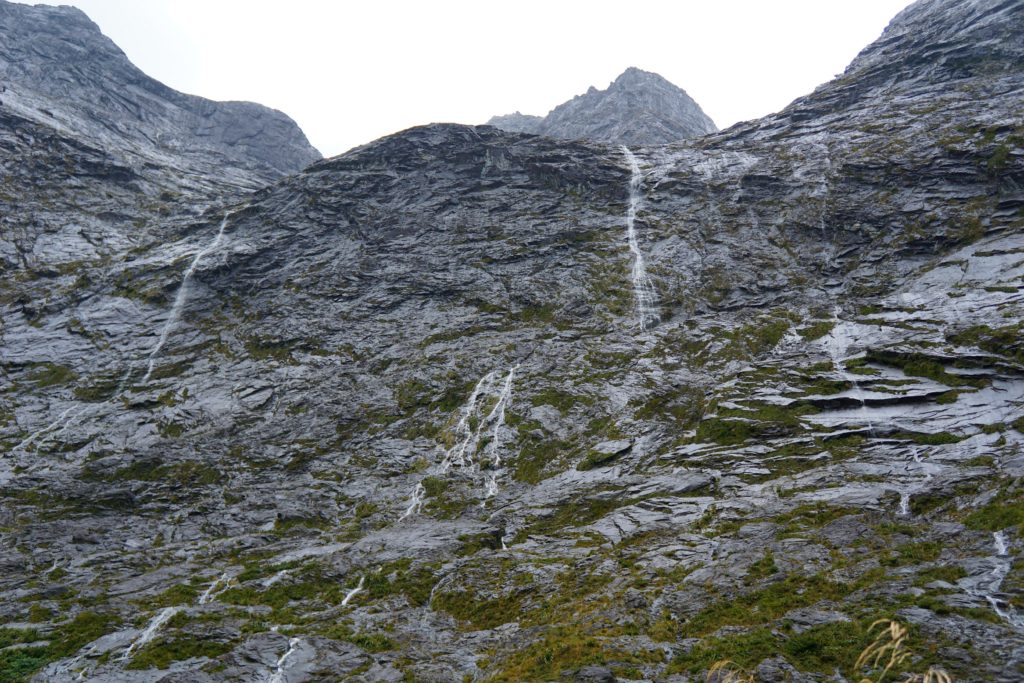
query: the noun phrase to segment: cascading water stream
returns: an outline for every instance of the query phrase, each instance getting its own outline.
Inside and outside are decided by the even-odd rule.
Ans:
[[[285,672],[287,662],[297,649],[301,639],[297,637],[294,637],[289,640],[288,648],[284,654],[278,659],[276,666],[276,671],[267,679],[267,683],[286,683]]]
[[[476,456],[481,449],[480,444],[485,434],[490,433],[490,438],[483,447],[482,452],[489,460],[488,465],[492,471],[485,478],[483,499],[488,499],[498,493],[498,475],[502,469],[501,446],[502,430],[505,426],[506,411],[511,401],[515,374],[521,365],[516,364],[507,373],[499,388],[495,393],[498,376],[497,371],[491,371],[478,381],[462,409],[454,429],[455,443],[445,454],[439,468],[443,475],[454,466],[475,471],[481,466]],[[426,490],[421,480],[415,486],[408,500],[408,504],[398,522],[419,513],[423,508]],[[494,404],[485,414],[482,407],[483,399],[493,396]]]
[[[1008,546],[1005,535],[1003,531],[998,531],[993,534],[993,538],[997,557],[1006,556],[1008,555]]]
[[[416,484],[410,499],[409,505],[398,520],[399,522],[415,514],[419,514],[423,507],[426,490],[422,482]]]
[[[1004,532],[1000,531],[993,534],[993,541],[995,554],[991,559],[994,567],[989,574],[987,579],[977,580],[967,589],[968,594],[986,601],[997,615],[1017,631],[1024,632],[1024,616],[1009,602],[998,595],[1002,584],[1012,567],[1013,561],[1009,554],[1008,544]]]
[[[833,311],[834,326],[826,337],[824,342],[835,369],[840,375],[844,381],[852,385],[855,396],[860,405],[860,410],[869,429],[871,435],[875,435],[875,427],[869,415],[864,394],[859,382],[854,375],[847,370],[844,362],[848,360],[845,356],[846,351],[849,347],[849,340],[843,328],[846,324],[839,316],[840,310],[838,306]]]
[[[508,371],[497,402],[481,426],[489,422],[493,423],[492,436],[485,449],[485,453],[490,456],[491,474],[485,486],[485,499],[492,497],[498,493],[497,475],[502,468],[501,447],[501,431],[504,427],[506,410],[511,400],[512,390],[515,373],[520,366],[517,364]]]
[[[347,606],[350,601],[358,594],[363,591],[365,583],[365,575],[361,576],[357,586],[350,590],[343,599],[341,603],[342,606]]]
[[[910,516],[910,491],[905,491],[901,492],[899,504],[899,514],[902,516]]]
[[[151,641],[162,626],[176,614],[184,608],[180,606],[165,607],[152,619],[138,638],[133,641],[121,656],[121,661],[128,661],[133,652],[143,647]]]
[[[198,604],[202,605],[208,603],[215,597],[227,589],[230,578],[229,574],[225,572],[213,582],[210,585],[199,598]],[[221,591],[217,591],[217,588],[223,585],[224,587]]]
[[[472,425],[473,418],[478,416],[477,402],[481,396],[489,391],[494,382],[496,375],[495,371],[491,371],[479,380],[463,409],[454,431],[456,442],[454,446],[447,451],[441,467],[443,472],[447,472],[453,465],[462,467],[467,465],[466,454],[468,450],[470,457],[474,454],[479,438],[482,423],[477,423],[475,430]]]
[[[632,280],[636,308],[641,332],[645,331],[657,323],[660,318],[657,309],[657,300],[656,291],[646,271],[645,261],[637,240],[635,224],[640,201],[643,177],[637,158],[625,145],[621,149],[629,164],[631,173],[629,185],[629,203],[626,217],[628,246],[633,255]]]
[[[58,428],[65,429],[68,423],[84,410],[86,406],[72,405],[61,413],[58,418],[44,428],[33,433],[13,448],[12,452],[26,449],[31,445],[39,438],[50,433]]]
[[[220,246],[231,212],[224,215],[215,238],[209,245],[196,253],[181,282],[174,303],[156,344],[149,354],[147,370],[142,383],[148,381],[154,369],[156,359],[166,342],[186,302],[189,282],[202,258]],[[88,405],[73,405],[62,412],[57,419],[40,430],[36,431],[14,447],[13,451],[23,450],[40,438],[56,431],[55,437],[60,435],[80,419],[89,407]],[[122,377],[113,396],[120,395],[126,387],[132,373],[131,367]]]
[[[189,285],[190,281],[202,258],[212,252],[220,246],[231,213],[226,213],[221,223],[215,238],[209,245],[196,253],[189,267],[185,273],[176,295],[174,303],[158,339],[157,343],[151,351],[149,357],[147,371],[141,382],[146,383],[152,374],[157,357],[165,344],[176,323],[187,300]]]

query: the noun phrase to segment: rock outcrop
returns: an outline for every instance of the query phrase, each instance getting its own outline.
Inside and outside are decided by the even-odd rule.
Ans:
[[[995,0],[924,0],[906,9],[842,76],[773,116],[689,141],[636,149],[453,124],[416,127],[320,162],[250,194],[232,190],[199,212],[194,197],[216,197],[212,184],[177,192],[161,169],[121,165],[119,151],[90,147],[36,121],[0,110],[3,236],[0,426],[0,614],[6,624],[0,665],[42,681],[309,680],[398,681],[703,680],[712,662],[727,656],[764,681],[861,680],[854,664],[879,616],[914,625],[904,644],[960,681],[1014,681],[1024,663],[1024,486],[1024,134],[1019,105],[1024,84],[1024,3]],[[641,324],[635,263],[640,255],[656,315]],[[157,204],[133,233],[147,200]]]
[[[633,146],[662,144],[701,136],[717,131],[717,127],[686,92],[658,75],[630,67],[604,90],[598,90],[594,87],[555,108],[544,118],[518,113],[492,117],[487,124],[512,132],[525,132],[565,139],[582,139]]]

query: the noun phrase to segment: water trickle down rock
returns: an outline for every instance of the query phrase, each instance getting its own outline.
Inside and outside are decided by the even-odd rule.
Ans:
[[[267,683],[286,683],[287,680],[285,674],[286,669],[289,658],[296,652],[301,641],[298,637],[289,638],[288,648],[277,661],[276,669],[271,676],[267,679]]]
[[[141,382],[146,383],[152,374],[157,357],[165,344],[177,321],[187,300],[190,281],[201,260],[220,246],[231,214],[226,212],[221,222],[216,236],[207,246],[196,253],[189,267],[185,272],[175,298],[174,303],[156,344],[149,355],[148,368]]]
[[[638,210],[641,199],[641,192],[643,177],[637,158],[627,147],[622,145],[621,149],[629,164],[631,173],[629,184],[629,201],[626,220],[628,246],[633,256],[633,262],[631,275],[636,309],[640,330],[644,331],[657,323],[660,318],[657,308],[657,297],[655,288],[646,271],[645,261],[637,240],[635,225]]]
[[[352,599],[358,594],[364,590],[365,580],[365,575],[361,575],[358,584],[346,594],[341,603],[342,606],[347,606]]]
[[[498,491],[497,476],[502,468],[501,447],[501,434],[504,427],[506,410],[510,404],[515,374],[521,365],[517,364],[508,371],[495,394],[498,374],[496,370],[488,373],[478,381],[467,402],[460,411],[460,417],[454,429],[456,443],[447,450],[440,466],[440,474],[447,473],[453,466],[474,471],[481,469],[481,463],[478,457],[481,441],[486,433],[490,432],[490,439],[483,445],[482,454],[488,458],[486,465],[492,471],[485,477],[483,501],[495,495]],[[408,504],[398,522],[422,511],[426,491],[421,480],[415,486],[408,500]],[[494,398],[494,405],[484,414],[484,400]]]
[[[981,576],[967,577],[957,582],[964,587],[969,595],[986,601],[997,615],[1009,624],[1015,631],[1024,632],[1024,614],[1020,613],[1012,603],[1000,596],[1000,591],[1002,584],[1012,568],[1013,560],[1010,556],[1006,539],[1004,532],[1000,531],[993,533],[993,541],[995,553],[990,559],[993,568],[987,575]]]
[[[863,390],[856,376],[848,371],[845,364],[850,358],[846,354],[855,339],[850,329],[856,324],[843,320],[840,316],[840,309],[837,305],[833,311],[833,326],[822,341],[832,361],[834,368],[844,381],[853,387],[855,396],[860,405],[860,411],[871,435],[875,435],[875,426],[870,416]]]
[[[181,606],[172,606],[161,609],[151,620],[137,639],[133,641],[123,653],[120,660],[127,662],[135,651],[142,648],[154,638],[159,630],[174,616],[184,608]]]

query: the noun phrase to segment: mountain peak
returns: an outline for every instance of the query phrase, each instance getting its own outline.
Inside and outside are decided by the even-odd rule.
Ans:
[[[621,73],[611,84],[609,88],[642,86],[651,83],[665,83],[670,85],[672,84],[657,73],[645,71],[636,67],[631,66]]]
[[[555,108],[545,118],[510,115],[493,118],[487,123],[514,132],[528,132],[566,139],[586,139],[628,145],[662,144],[699,136],[717,131],[715,124],[686,92],[658,74],[630,66],[603,91],[591,86],[584,95],[579,95]]]
[[[73,132],[76,137],[102,149],[118,149],[141,160],[132,163],[159,163],[173,156],[175,163],[194,170],[212,167],[230,169],[240,183],[256,186],[300,169],[321,157],[292,119],[280,112],[254,103],[213,101],[179,92],[142,73],[82,10],[66,6],[24,5],[0,0],[0,68],[4,77],[3,108],[26,119]]]

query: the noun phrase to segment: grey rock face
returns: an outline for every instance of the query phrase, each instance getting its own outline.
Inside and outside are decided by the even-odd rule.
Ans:
[[[565,139],[585,139],[633,146],[662,144],[705,135],[717,131],[717,127],[686,92],[658,75],[631,67],[622,74],[604,91],[593,88],[555,108],[544,118],[517,113],[491,118],[487,124],[513,132],[525,132]]]
[[[525,115],[517,111],[517,112],[506,115],[495,116],[488,120],[487,124],[509,132],[538,133],[543,122],[543,118],[535,115]]]
[[[141,73],[82,11],[69,7],[32,6],[2,1],[0,5],[0,79],[4,86],[0,99],[5,110],[53,127],[107,150],[131,151],[157,164],[170,157],[193,173],[215,175],[219,166],[243,170],[254,187],[299,169],[320,158],[296,124],[282,113],[257,104],[245,102],[216,102],[178,92]]]
[[[966,681],[1013,681],[1024,661],[1020,511],[1024,470],[1024,256],[1023,4],[952,1],[914,5],[843,76],[776,115],[722,133],[637,152],[640,202],[630,202],[633,171],[618,146],[451,125],[415,127],[310,167],[250,194],[214,181],[175,186],[173,164],[133,167],[118,148],[100,148],[31,118],[0,111],[3,276],[0,280],[0,612],[12,647],[32,646],[36,681],[137,680],[570,681],[588,666],[625,680],[703,681],[711,659],[726,655],[761,680],[860,680],[845,644],[865,642],[876,614],[915,624],[907,644]],[[658,325],[641,330],[634,305],[626,217],[632,207],[636,237],[660,306]],[[615,458],[580,469],[595,451]]]

